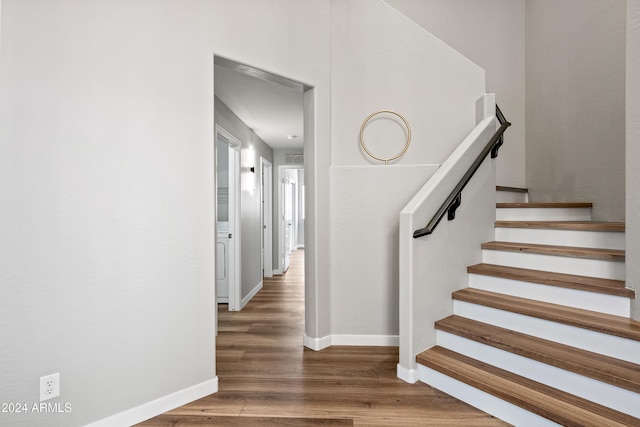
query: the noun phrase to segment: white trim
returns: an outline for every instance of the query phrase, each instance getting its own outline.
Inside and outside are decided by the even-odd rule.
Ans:
[[[305,245],[304,247],[304,244],[300,244],[296,245],[296,250],[299,249],[304,249]]]
[[[250,293],[241,300],[240,309],[244,308],[249,301],[261,290],[263,286],[263,282],[261,281],[249,292]]]
[[[217,392],[218,390],[218,376],[214,378],[168,395],[143,404],[89,424],[88,427],[117,427],[137,424],[191,402]]]
[[[498,208],[496,211],[496,220],[511,221],[509,220],[522,221],[590,221],[592,217],[591,207],[578,207],[576,208]]]
[[[482,249],[482,261],[485,263],[522,268],[577,275],[588,276],[618,280],[625,280],[626,270],[625,262],[612,259],[598,259],[569,257],[552,254],[541,254],[523,251],[505,251],[498,249]]]
[[[397,363],[397,377],[402,380],[408,383],[413,384],[417,382],[420,378],[419,375],[419,371],[416,369],[408,369],[404,367]]]
[[[399,344],[399,335],[332,335],[332,345],[364,346],[393,346],[397,347]]]
[[[575,289],[554,286],[511,279],[478,274],[468,274],[468,287],[481,290],[556,304],[619,316],[630,317],[630,299],[627,297],[603,294]]]
[[[495,241],[505,241],[536,244],[557,245],[559,241],[564,246],[587,247],[625,250],[625,232],[579,230],[545,229],[512,228],[496,227],[495,232]]]
[[[282,269],[275,269],[277,270],[273,270],[273,275],[275,276],[282,275],[283,273]]]
[[[315,351],[319,351],[326,348],[331,346],[331,336],[327,336],[322,338],[311,338],[305,334],[303,340],[304,346],[310,349]]]
[[[350,346],[362,346],[397,347],[399,344],[399,335],[329,335],[322,338],[312,338],[305,335],[304,338],[304,346],[317,351],[333,345]]]

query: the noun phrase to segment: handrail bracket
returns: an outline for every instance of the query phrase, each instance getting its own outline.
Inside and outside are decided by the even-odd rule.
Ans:
[[[447,217],[449,221],[454,220],[455,218],[455,213],[457,209],[457,208],[461,206],[461,193],[458,193],[452,202],[449,206],[447,212]]]
[[[493,147],[491,151],[491,158],[494,159],[498,157],[498,152],[500,148],[503,144],[504,140],[504,135],[500,135],[500,136],[497,142]]]

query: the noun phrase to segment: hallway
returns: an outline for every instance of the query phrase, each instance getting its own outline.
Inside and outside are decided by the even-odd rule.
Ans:
[[[241,312],[229,312],[226,305],[219,305],[219,334],[217,338],[217,374],[219,378],[219,392],[140,424],[146,427],[191,426],[417,426],[502,426],[506,424],[421,383],[410,385],[396,378],[397,347],[356,347],[334,346],[318,352],[303,348],[304,318],[304,250],[292,252],[289,271],[284,275],[265,279],[263,288]]]

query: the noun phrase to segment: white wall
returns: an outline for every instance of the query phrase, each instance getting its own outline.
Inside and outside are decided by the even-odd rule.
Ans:
[[[393,163],[398,164],[428,164],[443,162],[475,124],[475,101],[485,93],[484,71],[435,37],[383,2],[363,0],[342,1],[336,0],[332,2],[332,40],[331,65],[332,87],[332,140],[331,161],[333,166],[382,164],[366,156],[359,143],[360,127],[366,117],[375,111],[385,109],[394,110],[406,117],[412,129],[412,142],[405,156]],[[390,155],[399,153],[407,140],[400,127],[386,119],[380,119],[375,129],[365,135],[366,144],[372,152]],[[391,133],[394,138],[384,138]]]
[[[39,376],[60,371],[62,396],[54,401],[72,404],[71,414],[2,414],[2,425],[83,425],[135,408],[142,408],[133,419],[216,389],[215,355],[214,244],[214,127],[213,58],[216,53],[314,86],[317,120],[315,139],[324,146],[312,150],[311,158],[328,154],[329,102],[329,1],[212,0],[158,1],[2,0],[0,71],[0,299],[5,304],[0,313],[0,402],[37,402]],[[311,200],[322,199],[329,186],[311,186],[318,192]],[[326,222],[327,215],[321,211],[313,225]],[[170,397],[155,407],[145,406],[153,400]],[[316,276],[310,276],[308,286],[317,287]],[[324,246],[315,252],[323,254],[329,250]]]
[[[247,301],[248,296],[256,292],[256,288],[260,287],[262,283],[261,259],[262,253],[262,234],[260,188],[261,183],[259,162],[261,156],[273,163],[273,149],[263,141],[220,100],[216,96],[215,103],[215,123],[223,128],[241,141],[240,151],[241,155],[241,197],[240,205],[241,217],[240,231],[241,245],[241,257],[239,261],[241,266],[241,292],[240,297],[242,301]],[[252,163],[245,154],[250,147],[253,151]],[[252,191],[247,190],[247,180],[253,181]],[[250,165],[254,165],[254,174],[249,171]]]
[[[399,165],[395,166],[337,166],[331,168],[331,216],[332,220],[331,237],[332,292],[331,297],[332,343],[340,344],[397,345],[398,327],[398,272],[399,212],[437,169],[439,165]]]
[[[533,201],[594,201],[594,219],[603,220],[625,220],[625,2],[617,0],[528,0],[526,4],[526,39],[527,183]]]
[[[444,161],[475,126],[476,100],[484,94],[484,71],[398,12],[382,2],[337,0],[332,2],[332,45],[331,74],[332,78],[330,216],[330,307],[331,328],[326,342],[380,344],[397,342],[398,328],[398,220],[400,211],[434,171],[433,165]],[[382,166],[365,155],[359,144],[359,133],[362,122],[371,113],[380,109],[393,109],[404,115],[410,123],[413,133],[412,143],[405,156],[392,165]],[[367,145],[373,149],[399,151],[405,143],[400,130],[393,141],[376,138],[377,132],[367,132]],[[376,125],[389,128],[400,129],[392,122],[381,120]]]
[[[626,74],[626,214],[626,240],[627,278],[626,283],[628,287],[635,289],[636,293],[640,293],[640,265],[637,261],[640,257],[640,206],[640,81],[638,77],[640,73],[640,0],[627,0]],[[640,298],[637,294],[632,307],[632,315],[636,320],[640,320]]]
[[[497,102],[512,125],[505,135],[505,143],[500,150],[500,155],[496,163],[496,182],[501,185],[525,187],[525,13],[525,0],[385,0],[391,5],[484,69],[486,73],[487,92],[496,94]]]

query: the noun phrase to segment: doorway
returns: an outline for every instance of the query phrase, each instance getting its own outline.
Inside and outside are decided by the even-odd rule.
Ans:
[[[262,277],[273,277],[273,202],[273,168],[271,163],[266,159],[261,157],[261,213],[262,235]]]
[[[216,155],[216,228],[217,232],[216,251],[216,299],[218,304],[227,303],[230,311],[239,311],[240,299],[239,281],[240,277],[240,158],[239,152],[240,141],[222,127],[216,125],[215,151]]]
[[[278,209],[279,229],[278,236],[279,240],[278,267],[278,272],[285,274],[289,267],[291,252],[304,246],[304,165],[280,165],[278,169],[279,175],[279,198]]]
[[[322,343],[319,337],[325,336],[328,322],[326,301],[330,301],[326,294],[329,288],[318,286],[320,271],[315,267],[320,262],[324,262],[328,249],[328,243],[325,235],[318,235],[318,228],[326,225],[329,203],[327,183],[329,176],[328,168],[323,167],[329,153],[326,146],[316,150],[318,134],[326,131],[325,127],[318,128],[317,107],[318,89],[307,84],[214,54],[214,96],[227,106],[235,115],[252,129],[269,129],[279,120],[269,115],[268,128],[252,121],[257,117],[266,118],[265,112],[274,113],[288,102],[273,101],[265,104],[255,103],[270,98],[263,96],[266,89],[271,94],[271,89],[284,88],[284,92],[295,93],[298,106],[291,110],[302,111],[301,126],[292,131],[277,132],[281,154],[306,152],[308,157],[299,157],[293,161],[274,155],[272,173],[273,182],[272,189],[273,200],[272,223],[272,253],[273,275],[282,274],[281,251],[281,184],[279,170],[281,165],[292,166],[301,169],[303,163],[307,164],[308,182],[298,185],[298,193],[304,189],[309,197],[299,196],[299,202],[305,204],[305,208],[298,211],[299,225],[297,236],[305,241],[297,245],[307,250],[302,253],[305,266],[305,345],[316,350]],[[255,259],[258,269],[261,263],[268,276],[268,243],[262,259]],[[294,151],[285,151],[291,141],[299,142]],[[266,238],[259,233],[254,236],[252,227],[252,237],[259,241]],[[258,107],[258,114],[250,114],[252,105]],[[318,181],[323,184],[319,187],[315,185]],[[274,147],[265,137],[265,142]],[[259,224],[259,216],[255,222]]]

